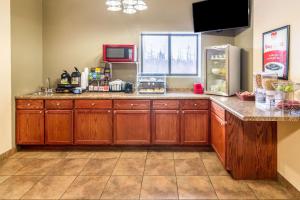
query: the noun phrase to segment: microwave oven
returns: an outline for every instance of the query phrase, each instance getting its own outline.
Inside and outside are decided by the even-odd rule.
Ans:
[[[120,45],[104,44],[103,47],[103,58],[104,62],[136,62],[137,60],[137,49],[136,45]]]

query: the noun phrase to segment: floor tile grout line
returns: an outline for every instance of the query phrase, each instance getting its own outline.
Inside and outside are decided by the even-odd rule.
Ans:
[[[249,185],[246,181],[245,183],[247,186],[252,192],[257,200],[260,199],[255,192]]]
[[[76,180],[80,175],[83,170],[89,161],[91,159],[88,158],[86,162],[78,174],[78,175],[72,175],[74,176],[76,176],[69,186],[68,186],[64,192],[60,195],[59,199],[61,199],[63,196],[68,190],[71,186]],[[67,158],[63,159],[66,160],[67,160]],[[73,176],[71,175],[69,175],[71,176]]]
[[[206,173],[206,176],[210,176],[209,175],[208,171],[203,161],[203,158],[202,153],[201,155],[199,151],[200,156],[200,160],[203,166]]]
[[[147,150],[146,158],[144,164],[144,168],[142,178],[140,190],[139,197],[139,199],[141,199],[141,195],[143,183],[146,169],[146,165],[147,163],[149,150]]]
[[[101,194],[99,198],[99,200],[102,198],[103,194],[105,191],[105,190],[108,186],[108,184],[111,179],[113,175],[113,173],[120,159],[122,152],[119,153],[121,154],[119,154],[115,163],[112,171],[105,185]]]
[[[177,175],[175,163],[175,156],[173,151],[173,156],[174,170],[176,184],[177,198],[179,200],[180,199],[179,192],[179,188],[178,184]]]
[[[107,180],[100,195],[99,196],[98,200],[99,199],[100,200],[108,183],[111,177],[111,175],[110,175]]]
[[[45,174],[44,176],[40,176],[42,177],[28,189],[19,199],[23,199],[24,196],[33,188],[42,180],[47,176]]]
[[[60,196],[59,198],[60,200],[63,196],[74,182],[75,182],[78,177],[78,174],[66,189]]]
[[[211,185],[217,198],[217,199],[221,199],[217,193],[217,192],[214,185],[213,184],[210,176],[208,174],[208,178]]]

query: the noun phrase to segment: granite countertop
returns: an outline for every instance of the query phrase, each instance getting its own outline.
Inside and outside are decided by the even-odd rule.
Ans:
[[[85,93],[77,95],[75,94],[60,94],[56,93],[52,94],[38,93],[29,94],[27,95],[17,96],[16,99],[209,99],[222,107],[231,113],[239,118],[244,121],[300,121],[300,112],[296,113],[298,114],[285,112],[278,110],[274,110],[272,111],[261,108],[257,108],[254,102],[241,101],[236,97],[224,97],[209,95],[203,95],[195,94],[191,92],[168,92],[167,94],[163,95],[156,94],[142,95],[135,93],[131,94],[121,93]]]
[[[169,92],[166,94],[147,94],[129,93],[131,94],[115,92],[106,93],[86,92],[87,93],[77,94],[68,94],[54,93],[50,94],[42,93],[35,93],[26,95],[18,96],[17,95],[16,99],[208,99],[211,97],[208,95],[201,95],[195,94],[191,92]]]

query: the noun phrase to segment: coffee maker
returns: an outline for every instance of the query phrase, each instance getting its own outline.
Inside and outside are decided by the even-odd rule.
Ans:
[[[75,67],[74,66],[75,70],[71,75],[66,71],[68,70],[64,70],[62,74],[61,73],[61,77],[60,81],[57,86],[56,91],[58,93],[71,93],[73,92],[75,88],[79,88],[81,85],[81,74],[77,68]]]

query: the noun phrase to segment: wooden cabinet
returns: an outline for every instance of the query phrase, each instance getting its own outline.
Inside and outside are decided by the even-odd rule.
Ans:
[[[226,163],[227,167],[225,167],[231,171],[232,178],[240,180],[251,179],[276,179],[277,175],[277,122],[261,121],[243,121],[229,112],[226,112],[226,122],[227,120],[226,129]]]
[[[152,143],[155,144],[179,144],[180,126],[180,114],[179,110],[156,110],[152,111]]]
[[[223,165],[226,166],[226,125],[225,121],[218,116],[218,115],[213,112],[211,114],[211,144],[213,148],[217,154]]]
[[[112,144],[112,128],[113,130],[112,121],[112,111],[110,110],[95,110],[83,109],[79,109],[75,111],[75,140],[75,144]]]
[[[209,136],[208,132],[209,118],[209,114],[208,110],[183,110],[181,116],[181,143],[185,145],[192,145],[209,144]]]
[[[78,109],[111,109],[112,107],[112,100],[75,100],[75,108]]]
[[[115,110],[114,113],[114,143],[116,144],[127,145],[125,144],[137,145],[150,144],[150,110]]]
[[[17,100],[16,103],[16,107],[17,109],[26,110],[39,110],[44,108],[44,101],[42,100]]]
[[[211,112],[216,114],[220,119],[225,121],[225,117],[226,119],[225,114],[226,116],[225,112],[226,113],[225,109],[220,106],[217,104],[213,102],[211,102]]]
[[[178,100],[153,100],[152,107],[153,109],[158,110],[178,110],[179,108],[180,101]]]
[[[227,164],[227,155],[226,153],[227,149],[227,144],[226,123],[226,111],[222,107],[217,104],[213,102],[211,102],[211,144],[216,153],[224,167],[229,170],[229,168]]]
[[[73,111],[71,110],[46,110],[45,113],[45,143],[47,144],[60,145],[64,145],[73,144]]]
[[[152,145],[209,145],[211,139],[211,144],[224,166],[231,174],[234,179],[274,179],[277,175],[277,123],[265,121],[245,121],[227,111],[216,103],[205,100],[95,100],[65,100],[59,99],[43,100],[16,100],[16,141],[18,145],[93,145],[150,145],[152,140]]]
[[[151,100],[115,100],[114,103],[114,109],[121,110],[146,110],[150,109]]]
[[[207,100],[181,100],[181,109],[184,110],[208,110],[209,108],[209,101]]]
[[[39,145],[44,144],[44,111],[42,110],[17,110],[16,113],[16,136],[17,144],[22,145]]]
[[[46,100],[45,102],[45,106],[47,110],[72,110],[73,108],[73,100]]]

